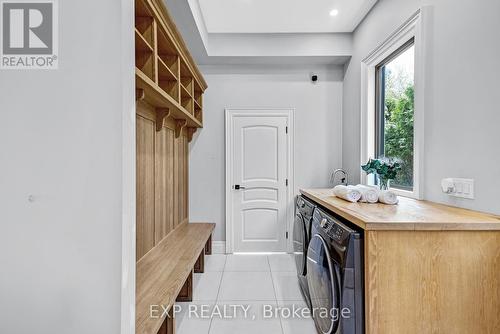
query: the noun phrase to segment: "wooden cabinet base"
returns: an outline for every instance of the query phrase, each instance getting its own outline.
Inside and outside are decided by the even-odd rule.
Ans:
[[[163,323],[158,332],[158,334],[174,334],[175,332],[175,320],[173,314],[173,309],[171,308],[168,313],[168,315],[165,319]]]
[[[365,249],[366,333],[375,334],[403,333],[407,334],[438,333],[468,334],[473,333],[500,333],[500,231],[366,231]]]
[[[204,265],[205,249],[203,249],[198,258],[194,266],[194,272],[197,273],[204,273]]]
[[[177,302],[191,302],[193,298],[193,269],[190,273],[176,299]]]
[[[212,236],[211,234],[205,246],[205,254],[207,255],[211,255],[212,253]]]

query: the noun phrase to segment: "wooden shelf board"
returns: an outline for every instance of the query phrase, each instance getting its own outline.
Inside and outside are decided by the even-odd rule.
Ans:
[[[193,98],[189,90],[181,83],[181,94],[182,96],[186,96],[192,98]]]
[[[171,16],[168,12],[166,5],[163,1],[154,1],[155,13],[155,17],[158,21],[159,27],[161,27],[169,38],[173,43],[182,61],[188,63],[185,67],[189,70],[190,74],[199,84],[203,91],[207,88],[207,84],[198,68],[196,67],[195,62],[189,52],[182,38],[173,21]]]
[[[192,73],[191,71],[187,65],[184,60],[181,60],[180,67],[181,65],[181,76],[184,77],[188,78],[193,79]]]
[[[188,128],[189,127],[203,128],[202,123],[198,120],[188,111],[178,103],[169,95],[165,92],[140,70],[136,68],[136,89],[143,89],[145,94],[144,100],[150,104],[158,108],[168,108],[171,112],[171,116],[175,119],[186,119]]]
[[[180,53],[176,47],[169,39],[168,34],[167,36],[159,26],[158,31],[158,49],[160,54],[174,55],[176,56],[180,54]]]
[[[143,16],[141,17],[136,17],[135,20],[135,27],[145,39],[151,41],[154,34],[153,28],[153,24],[154,20],[153,17],[147,16]]]
[[[135,30],[135,46],[136,50],[147,52],[153,52],[154,50],[153,48],[149,43],[143,36],[136,27]]]
[[[195,107],[197,107],[201,110],[202,109],[202,105],[196,100],[198,99],[194,99],[195,105]]]
[[[151,12],[148,8],[143,0],[138,0],[136,1],[135,2],[135,16],[138,17],[152,17],[152,13]]]
[[[170,69],[165,63],[159,56],[157,56],[159,67],[158,66],[159,73],[159,77],[161,80],[170,81],[177,81],[177,77]]]
[[[194,95],[193,86],[193,78],[189,77],[183,76],[181,71],[181,76],[180,81],[182,86],[183,85],[192,97]]]

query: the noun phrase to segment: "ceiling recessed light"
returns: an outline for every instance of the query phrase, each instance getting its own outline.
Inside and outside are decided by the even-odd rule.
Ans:
[[[331,15],[329,16],[337,16],[339,13],[338,9],[332,9],[329,14]]]

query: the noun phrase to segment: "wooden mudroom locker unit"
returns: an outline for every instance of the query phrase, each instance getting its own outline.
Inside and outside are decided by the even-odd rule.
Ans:
[[[207,86],[184,44],[162,1],[137,0],[135,21],[137,111],[136,109],[137,199],[137,215],[136,230],[137,238],[136,253],[137,261],[179,225],[188,220],[188,143],[197,129],[202,127],[202,95]]]
[[[157,319],[150,316],[151,304],[171,308],[175,301],[186,301],[192,298],[192,272],[203,272],[205,254],[211,254],[211,234],[215,224],[189,224],[188,195],[188,176],[189,154],[188,144],[197,130],[203,126],[202,97],[207,85],[187,49],[162,0],[135,0],[136,105],[136,303],[136,333],[171,333],[175,331],[174,319],[163,318]]]

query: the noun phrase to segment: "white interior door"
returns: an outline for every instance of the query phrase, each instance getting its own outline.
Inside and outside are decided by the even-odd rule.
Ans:
[[[244,115],[233,115],[232,120],[231,149],[227,158],[231,159],[232,172],[230,171],[232,182],[231,186],[232,210],[232,226],[233,248],[234,252],[279,252],[286,251],[287,213],[286,215],[287,189],[288,151],[287,134],[288,116]]]

